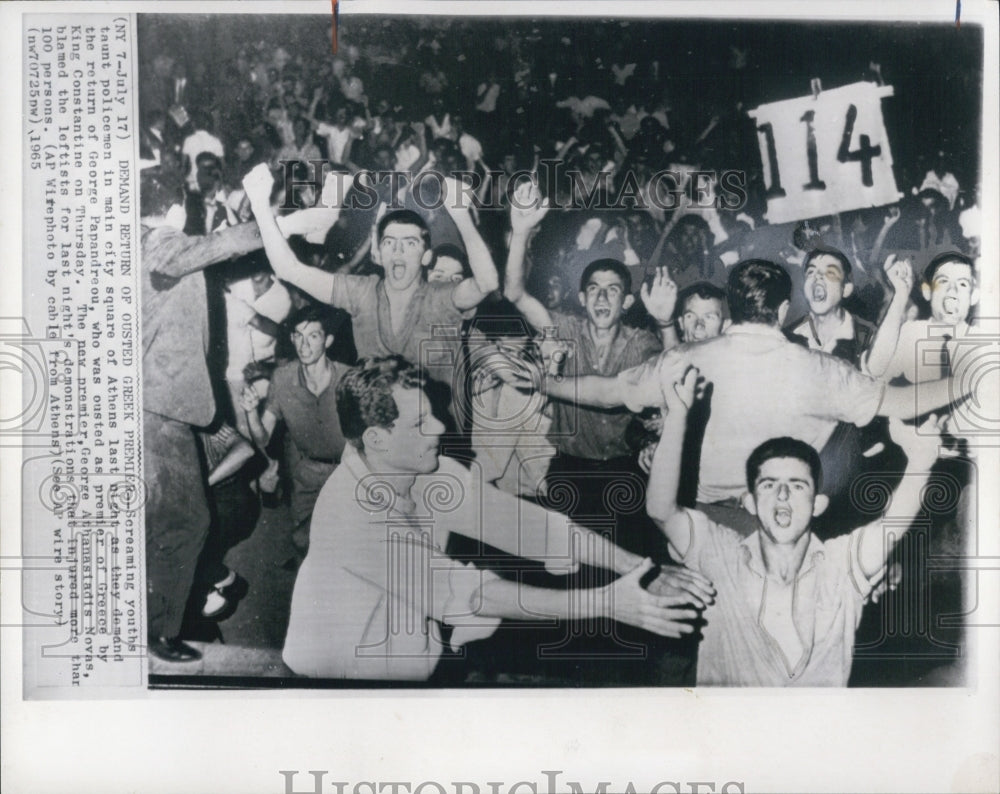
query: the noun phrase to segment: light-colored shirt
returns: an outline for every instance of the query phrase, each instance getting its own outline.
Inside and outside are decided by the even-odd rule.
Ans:
[[[298,674],[316,677],[389,680],[427,680],[444,650],[439,622],[453,626],[450,644],[456,648],[471,640],[491,636],[500,620],[479,615],[479,591],[483,584],[497,575],[451,559],[445,553],[450,532],[458,532],[519,556],[564,566],[569,560],[569,522],[566,518],[482,484],[482,480],[453,460],[442,456],[437,472],[418,476],[409,494],[413,504],[395,505],[395,492],[381,476],[371,473],[355,447],[347,446],[340,465],[323,488],[315,505],[310,533],[310,548],[296,579],[283,655],[284,662]]]
[[[253,280],[248,277],[231,283],[224,294],[227,316],[227,331],[228,361],[226,378],[230,380],[242,380],[244,367],[252,362],[273,358],[276,344],[275,337],[258,330],[250,324],[258,314],[276,323],[281,323],[291,311],[291,299],[287,290],[279,280],[274,279],[270,287],[259,296],[254,295]]]
[[[697,682],[698,686],[846,686],[850,675],[856,629],[872,586],[860,567],[858,552],[861,529],[823,542],[811,533],[803,564],[792,585],[784,585],[766,571],[762,557],[759,530],[745,538],[733,530],[716,524],[699,511],[687,510],[691,525],[691,542],[681,562],[711,579],[717,591],[715,602],[704,611],[703,638],[698,651]],[[765,629],[765,616],[775,601],[787,595],[790,586],[790,615],[803,650],[799,659],[788,659],[776,639]]]
[[[319,123],[316,128],[317,134],[325,138],[327,142],[327,150],[329,159],[334,162],[341,163],[344,151],[348,142],[352,136],[352,129],[348,126],[341,130],[334,125],[323,123]]]
[[[710,416],[705,430],[699,472],[698,501],[712,503],[740,497],[746,490],[744,465],[749,455],[758,445],[771,438],[791,436],[822,450],[840,420],[863,427],[877,415],[886,385],[863,374],[846,361],[801,347],[787,339],[779,329],[759,324],[740,324],[731,326],[718,337],[701,342],[684,344],[617,376],[627,407],[634,412],[662,405],[660,370],[681,358],[698,368],[711,387]]]

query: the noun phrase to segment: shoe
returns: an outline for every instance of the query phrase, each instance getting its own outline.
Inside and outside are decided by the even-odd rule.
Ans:
[[[247,595],[249,588],[248,582],[234,571],[230,571],[227,577],[214,585],[207,595],[201,611],[202,617],[215,620],[222,620],[228,618],[235,612],[238,602]]]
[[[200,660],[202,656],[201,652],[185,643],[178,638],[155,637],[149,639],[147,648],[150,654],[163,661],[170,662],[187,662]]]

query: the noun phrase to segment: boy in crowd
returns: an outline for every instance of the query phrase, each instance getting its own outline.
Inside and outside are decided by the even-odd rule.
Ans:
[[[663,434],[653,460],[646,510],[666,535],[675,558],[712,579],[718,594],[715,604],[706,610],[702,642],[698,653],[697,684],[703,686],[845,686],[850,675],[855,633],[865,604],[892,548],[921,510],[921,494],[938,452],[940,428],[933,415],[918,431],[894,419],[891,424],[893,438],[907,456],[906,471],[884,515],[846,535],[821,542],[810,530],[811,521],[826,509],[827,499],[821,493],[821,467],[817,451],[807,443],[788,437],[772,438],[757,446],[746,460],[746,490],[741,503],[756,525],[749,537],[716,523],[700,511],[680,508],[676,498],[681,472],[681,451],[687,415],[695,397],[698,370],[680,365],[660,370],[662,400],[666,405]]]
[[[565,517],[517,499],[477,480],[456,461],[439,455],[438,444],[444,427],[428,410],[418,369],[399,357],[366,360],[345,374],[337,388],[337,412],[349,442],[340,465],[325,485],[316,504],[310,549],[295,582],[283,659],[298,674],[320,677],[391,680],[423,680],[431,678],[447,650],[494,634],[502,618],[531,621],[554,618],[624,621],[665,637],[691,633],[691,621],[713,597],[709,581],[678,567],[663,570],[647,591],[639,584],[653,564],[568,521]],[[528,586],[452,559],[444,552],[454,531],[522,557],[543,561],[554,572],[566,572],[581,564],[610,568],[621,576],[609,586],[568,592]],[[442,634],[442,624],[452,627],[447,643]]]
[[[489,251],[475,227],[468,206],[464,206],[456,180],[444,179],[444,208],[459,229],[473,276],[457,282],[428,282],[424,272],[433,257],[427,226],[418,214],[403,210],[387,213],[378,222],[371,258],[384,270],[384,275],[360,276],[331,273],[305,265],[297,259],[278,229],[270,204],[272,177],[266,167],[257,167],[243,182],[260,229],[266,252],[276,274],[321,302],[346,310],[352,317],[354,338],[359,357],[398,355],[427,369],[429,374],[449,386],[459,352],[459,329],[463,320],[486,296],[498,288],[498,277]]]
[[[339,463],[346,442],[336,416],[335,390],[338,382],[349,367],[329,358],[327,352],[335,340],[331,311],[308,304],[294,312],[288,322],[297,359],[279,366],[274,372],[263,412],[257,411],[261,399],[252,384],[243,389],[240,402],[253,440],[261,450],[266,448],[279,421],[285,421],[291,442],[289,451],[291,480],[292,542],[297,556],[304,556],[309,544],[309,524],[319,491]]]
[[[962,380],[945,378],[921,385],[919,394],[915,386],[888,386],[836,358],[803,348],[787,340],[780,330],[789,309],[792,285],[788,273],[780,266],[764,260],[747,260],[730,271],[727,293],[732,324],[715,339],[680,346],[612,378],[595,377],[546,381],[545,387],[551,396],[598,406],[628,406],[633,412],[660,405],[659,371],[681,360],[699,368],[713,385],[709,413],[702,448],[711,452],[700,456],[698,467],[698,507],[722,522],[749,535],[755,528],[738,504],[743,490],[742,463],[756,446],[770,438],[790,434],[821,450],[840,421],[864,427],[876,416],[912,418],[922,411],[937,410],[954,400]]]

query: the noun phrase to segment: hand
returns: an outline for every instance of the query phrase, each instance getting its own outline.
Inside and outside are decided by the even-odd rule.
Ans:
[[[480,364],[485,367],[490,374],[504,383],[521,391],[530,392],[538,389],[543,379],[541,373],[513,351],[497,342],[495,351],[485,354]]]
[[[325,87],[319,86],[314,89],[312,98],[313,102],[317,102],[322,99],[326,92]]]
[[[884,218],[883,224],[886,229],[894,225],[901,218],[901,209],[897,206],[890,206]]]
[[[464,196],[467,192],[454,177],[444,177],[442,180],[442,198],[445,210],[453,220],[461,218],[469,217],[470,213],[471,202],[467,203]]]
[[[417,121],[410,124],[410,125],[414,132],[419,136],[424,136],[426,126],[423,122]]]
[[[243,389],[240,396],[240,406],[245,412],[250,413],[256,411],[260,403],[261,398],[254,388],[252,384],[248,384]]]
[[[549,202],[547,198],[543,200],[534,182],[526,181],[517,187],[512,198],[510,213],[512,231],[516,234],[525,235],[537,226],[549,211]]]
[[[637,457],[637,462],[641,470],[648,476],[650,472],[657,445],[656,443],[650,443],[640,450]]]
[[[271,173],[266,164],[261,163],[253,168],[243,179],[243,188],[251,204],[255,211],[270,207],[270,199],[274,181]]]
[[[604,601],[607,606],[607,616],[622,623],[638,627],[662,636],[678,638],[694,631],[693,621],[699,616],[699,610],[692,606],[692,600],[687,594],[655,595],[642,588],[640,581],[653,567],[652,561],[647,559],[634,569],[603,589]]]
[[[702,609],[714,602],[716,592],[710,580],[702,575],[683,566],[673,565],[661,565],[660,575],[648,585],[647,589],[651,594],[659,596],[686,596],[691,599],[690,603],[697,607]]]
[[[884,271],[889,282],[893,289],[895,294],[909,296],[913,283],[914,276],[912,265],[909,259],[896,260],[895,254],[890,254],[887,258],[884,265]]]
[[[907,458],[907,471],[928,471],[938,458],[944,419],[932,414],[919,428],[905,424],[899,419],[893,418],[889,420],[890,437],[903,450]]]
[[[671,356],[666,358],[660,366],[660,380],[661,392],[668,410],[668,415],[678,415],[685,416],[703,389],[703,383],[699,386],[699,371],[684,358]]]
[[[884,570],[884,574],[878,583],[871,592],[871,599],[872,603],[877,603],[887,590],[894,591],[902,580],[902,568],[901,564],[897,562],[893,562]]]
[[[678,289],[676,284],[671,278],[667,267],[658,267],[651,285],[643,283],[640,290],[640,297],[648,312],[660,326],[665,326],[672,322],[677,299]]]

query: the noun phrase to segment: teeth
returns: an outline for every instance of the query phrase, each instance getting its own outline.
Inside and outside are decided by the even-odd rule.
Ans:
[[[775,520],[778,525],[783,528],[787,528],[791,522],[791,512],[787,510],[775,510]]]

